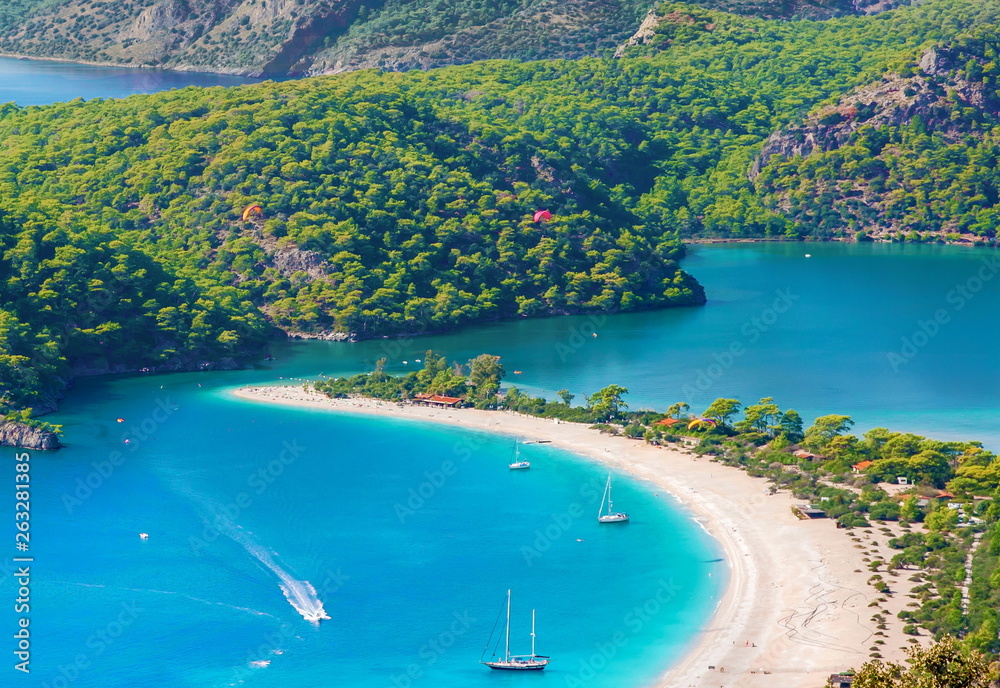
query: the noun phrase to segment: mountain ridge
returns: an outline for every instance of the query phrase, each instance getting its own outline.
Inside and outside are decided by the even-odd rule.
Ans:
[[[652,0],[417,0],[20,0],[0,9],[0,53],[117,66],[152,67],[270,77],[304,74],[316,75],[370,68],[393,70],[425,69],[490,59],[570,59],[610,53],[633,34],[652,4]],[[767,18],[805,18],[818,19],[879,12],[908,3],[904,0],[702,0],[702,7]]]

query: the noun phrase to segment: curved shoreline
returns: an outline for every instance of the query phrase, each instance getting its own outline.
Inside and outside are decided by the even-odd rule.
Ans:
[[[857,547],[831,520],[799,521],[791,512],[797,500],[784,492],[768,496],[767,483],[739,471],[673,448],[656,447],[618,436],[602,435],[582,424],[549,421],[508,412],[429,408],[367,399],[331,399],[295,386],[244,387],[232,392],[238,398],[251,401],[423,421],[548,440],[562,448],[649,481],[673,496],[719,544],[730,566],[729,582],[712,617],[695,633],[685,655],[656,680],[657,688],[773,687],[779,673],[782,688],[819,688],[832,673],[858,667],[867,660],[876,629],[868,604],[880,596],[865,583],[870,574]],[[906,637],[894,618],[879,650],[885,659],[902,660]],[[903,600],[894,600],[902,610]]]
[[[192,67],[186,68],[173,68],[141,63],[122,63],[106,61],[78,59],[73,59],[65,57],[42,56],[25,53],[0,52],[0,58],[4,58],[29,61],[51,62],[72,65],[152,71],[163,71],[183,73],[195,73],[246,78],[266,79],[268,77],[254,76],[237,71],[217,71]]]

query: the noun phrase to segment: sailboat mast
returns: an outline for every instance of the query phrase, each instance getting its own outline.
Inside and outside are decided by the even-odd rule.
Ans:
[[[609,474],[607,487],[608,489],[608,496],[609,514],[613,512],[612,489],[611,482],[611,478]]]
[[[607,500],[609,495],[610,485],[610,473],[608,479],[604,493],[602,499],[601,505],[599,511],[599,518],[604,514],[604,505]]]
[[[505,640],[505,661],[509,661],[510,657],[509,647],[510,625],[510,602],[511,592],[508,588],[507,603],[506,637]]]
[[[533,659],[536,655],[535,646],[535,636],[536,638],[535,629],[535,611],[533,608],[532,613],[532,628],[531,635],[532,641],[531,652]]]

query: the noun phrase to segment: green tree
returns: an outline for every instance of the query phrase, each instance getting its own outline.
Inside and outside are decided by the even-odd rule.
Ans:
[[[918,504],[918,496],[912,495],[903,500],[900,506],[900,520],[908,522],[913,522],[918,520],[921,513]]]
[[[575,397],[575,395],[571,393],[566,389],[560,389],[557,393],[557,395],[568,407],[572,402]]]
[[[468,390],[466,383],[466,379],[464,375],[456,375],[451,369],[446,369],[439,371],[427,386],[427,392],[433,394],[457,397],[465,395]]]
[[[718,398],[710,404],[703,414],[704,417],[715,420],[720,426],[729,427],[731,420],[739,411],[741,407],[741,403],[735,399]]]
[[[765,397],[755,404],[749,405],[744,409],[744,420],[737,422],[735,427],[742,432],[753,431],[764,433],[772,431],[772,423],[781,416],[780,410],[771,397]]]
[[[943,504],[929,513],[928,513],[924,521],[924,525],[930,530],[936,532],[948,532],[954,530],[958,523],[959,519],[959,514],[957,510],[949,508]]]
[[[996,669],[985,655],[978,651],[963,648],[953,636],[946,636],[929,648],[911,647],[908,651],[910,666],[876,660],[866,663],[857,671],[853,684],[854,688],[987,688],[996,676]]]
[[[669,406],[666,413],[669,418],[681,419],[687,416],[690,409],[689,403],[679,402]]]
[[[605,421],[617,419],[622,412],[627,409],[627,405],[622,401],[622,396],[628,393],[627,389],[618,385],[609,385],[587,398],[588,406],[594,415],[594,419],[598,421]]]
[[[783,413],[778,421],[778,431],[784,435],[788,440],[794,443],[802,440],[803,436],[803,421],[799,413],[793,409],[789,409]]]
[[[500,356],[482,354],[468,362],[469,374],[468,383],[472,390],[472,397],[476,400],[485,401],[495,397],[500,388],[501,382],[505,375],[504,367],[500,363]]]
[[[444,356],[436,354],[433,350],[429,350],[425,352],[423,360],[423,367],[418,373],[418,378],[422,383],[427,384],[438,376],[438,374],[447,369],[447,362]]]
[[[854,422],[849,416],[833,414],[817,418],[812,425],[806,430],[803,443],[817,451],[823,450],[832,439],[850,429]]]

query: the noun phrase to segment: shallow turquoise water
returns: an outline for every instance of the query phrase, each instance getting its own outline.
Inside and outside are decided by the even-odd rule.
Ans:
[[[487,324],[445,335],[345,344],[293,342],[274,346],[278,360],[254,371],[81,381],[52,420],[65,424],[70,447],[55,455],[35,455],[32,476],[32,675],[13,677],[13,685],[50,687],[379,686],[517,686],[543,681],[549,685],[638,686],[648,682],[682,652],[715,603],[726,569],[703,532],[662,496],[619,475],[615,503],[634,514],[626,528],[597,528],[594,498],[604,479],[602,470],[542,445],[525,448],[535,466],[529,474],[506,471],[511,440],[491,435],[236,402],[224,391],[235,384],[365,371],[384,355],[392,372],[408,371],[429,347],[462,361],[485,351],[502,355],[512,383],[550,396],[564,386],[580,396],[613,382],[629,387],[631,406],[661,408],[685,400],[697,411],[720,395],[751,401],[768,394],[807,417],[833,412],[853,414],[860,429],[880,424],[939,437],[978,438],[999,449],[1000,369],[996,359],[998,279],[993,251],[931,246],[781,244],[695,247],[684,264],[708,289],[707,306],[604,317],[572,317]],[[0,59],[0,101],[31,105],[75,98],[116,97],[191,85],[228,85],[249,80],[214,75],[106,68]],[[514,588],[514,651],[526,651],[530,608],[539,609],[539,651],[556,659],[544,675],[514,676],[488,671],[476,664],[507,587]],[[15,631],[13,576],[0,577],[2,634]],[[281,588],[301,606],[320,599],[331,618],[317,628],[304,620]],[[13,475],[13,450],[2,450],[7,480]],[[13,510],[11,489],[0,500],[8,514]],[[0,564],[4,574],[12,567],[10,546]]]
[[[727,569],[708,537],[665,497],[621,476],[616,479],[616,505],[635,515],[626,527],[597,527],[596,518],[605,472],[547,445],[528,445],[521,452],[534,462],[530,472],[509,472],[511,438],[404,421],[390,421],[240,402],[210,383],[252,373],[214,375],[195,374],[93,381],[78,392],[60,415],[72,442],[56,456],[35,455],[33,544],[35,656],[32,685],[115,686],[429,686],[524,685],[538,677],[494,675],[477,663],[508,587],[514,590],[514,651],[528,651],[531,608],[538,609],[539,652],[555,657],[543,680],[551,685],[638,686],[648,682],[688,645],[714,605]],[[281,589],[309,593],[307,581],[331,618],[316,627],[305,620]]]
[[[227,395],[233,385],[362,371],[385,355],[391,371],[406,371],[431,347],[461,361],[484,351],[502,355],[513,382],[534,390],[586,392],[616,381],[629,387],[632,405],[658,407],[686,397],[696,409],[721,394],[751,400],[768,393],[807,416],[831,412],[852,413],[862,427],[880,424],[937,435],[979,438],[997,447],[998,372],[990,343],[996,338],[996,282],[990,274],[992,253],[958,248],[795,244],[697,248],[685,265],[707,285],[708,306],[592,319],[582,317],[496,323],[421,339],[344,344],[292,342],[274,347],[277,360],[252,371],[82,380],[52,420],[65,423],[70,447],[56,455],[37,455],[33,470],[34,671],[29,686],[473,686],[543,681],[560,685],[639,686],[647,683],[683,651],[714,605],[727,568],[701,529],[663,496],[619,475],[615,502],[635,518],[624,528],[598,528],[594,518],[603,470],[541,444],[525,448],[535,466],[529,473],[509,473],[510,438],[397,421],[384,421],[238,402]],[[557,658],[543,677],[489,673],[477,664],[507,586],[514,589],[514,651],[526,651],[531,607],[539,610],[539,651]],[[309,597],[308,580],[331,618],[317,628],[305,621],[281,589]],[[949,319],[902,363],[892,366],[909,338],[942,308]],[[988,275],[959,309],[950,293],[977,275]],[[714,363],[723,370],[704,390],[696,382]],[[12,578],[4,577],[0,596],[13,597]],[[734,342],[744,347],[723,367]],[[789,307],[769,315],[780,297]],[[227,508],[233,523],[217,518]]]
[[[382,340],[352,344],[292,343],[291,351],[301,352],[295,375],[337,374],[370,370],[376,359],[386,355],[390,372],[405,372],[428,347],[462,362],[484,351],[502,355],[508,374],[507,382],[552,397],[563,387],[581,397],[611,383],[627,386],[630,407],[664,409],[673,402],[687,401],[697,413],[719,396],[740,398],[746,404],[771,395],[782,408],[796,408],[808,422],[820,414],[841,413],[853,416],[860,429],[881,425],[946,438],[979,439],[1000,450],[1000,428],[994,418],[1000,407],[1000,371],[994,347],[1000,335],[1000,254],[988,249],[920,245],[786,243],[692,247],[683,265],[706,286],[707,306],[598,317],[568,317],[486,324],[457,332],[402,341]],[[923,335],[941,311],[946,318],[931,337]]]

